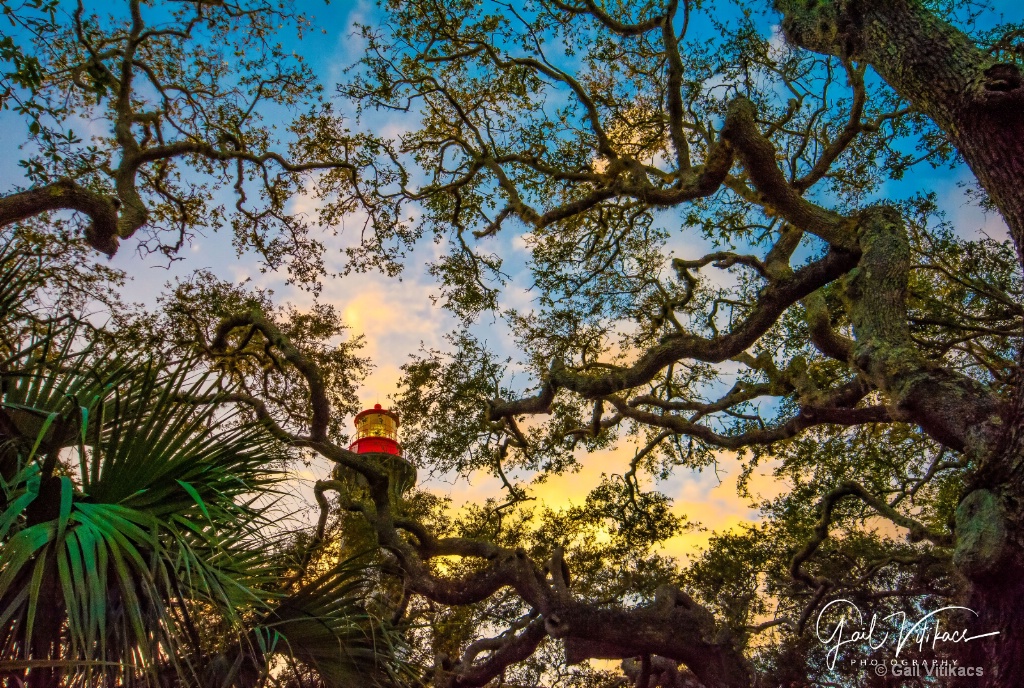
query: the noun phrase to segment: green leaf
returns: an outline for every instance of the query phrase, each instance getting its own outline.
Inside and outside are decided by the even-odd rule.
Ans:
[[[199,507],[208,520],[212,520],[204,502],[199,494],[192,485],[185,481],[181,480],[176,480],[177,483],[189,494]]]
[[[6,595],[12,582],[21,574],[23,568],[36,552],[50,542],[55,532],[55,525],[52,521],[34,525],[19,531],[0,547],[0,597]]]
[[[26,616],[26,630],[25,635],[28,639],[33,637],[33,631],[38,610],[39,596],[41,586],[46,572],[47,550],[44,549],[35,560],[32,578],[30,583],[29,590],[28,606]],[[46,614],[51,614],[54,610],[48,609]]]
[[[42,425],[42,426],[37,435],[31,450],[28,456],[28,460],[32,460],[48,432],[50,427],[56,419],[60,417],[60,413],[53,412],[48,414]]]
[[[59,543],[63,541],[64,533],[70,518],[73,499],[73,486],[69,477],[65,476],[61,476],[60,480],[61,484],[60,505],[57,528],[56,541]]]
[[[30,464],[19,477],[25,484],[25,492],[15,498],[0,517],[0,541],[4,537],[24,511],[38,496],[41,483],[41,476],[39,466],[35,464]]]

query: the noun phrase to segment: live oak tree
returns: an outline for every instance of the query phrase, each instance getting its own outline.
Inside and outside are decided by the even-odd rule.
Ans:
[[[93,152],[39,124],[41,158],[27,166],[33,185],[0,199],[0,221],[59,223],[61,208],[88,216],[87,240],[101,251],[145,228],[174,230],[167,252],[194,226],[215,222],[210,199],[184,170],[178,186],[171,165],[222,175],[241,200],[234,219],[240,242],[295,265],[302,280],[317,277],[319,246],[285,204],[302,182],[321,197],[320,220],[332,225],[356,208],[369,220],[354,261],[397,271],[403,250],[429,234],[445,247],[432,266],[444,304],[467,321],[447,353],[428,351],[408,365],[399,397],[406,456],[424,473],[493,471],[506,494],[455,516],[427,492],[398,493],[385,463],[346,451],[339,419],[363,365],[351,349],[331,353],[342,325],[325,309],[298,326],[259,295],[247,297],[207,275],[179,288],[162,315],[123,325],[124,339],[200,356],[234,384],[227,395],[193,395],[190,404],[236,404],[294,450],[319,454],[338,466],[315,487],[321,515],[297,570],[332,547],[379,547],[381,601],[410,624],[411,656],[424,665],[423,682],[441,686],[526,685],[902,685],[853,666],[870,648],[848,645],[831,662],[815,632],[815,619],[828,602],[845,597],[868,610],[914,617],[952,603],[978,612],[950,622],[996,637],[932,649],[919,656],[982,667],[987,685],[1023,685],[1021,432],[1022,138],[1021,26],[999,24],[983,5],[906,0],[827,0],[746,4],[548,0],[508,4],[417,0],[384,4],[385,20],[362,29],[367,55],[340,89],[370,123],[382,109],[402,118],[407,133],[394,140],[347,132],[341,120],[319,105],[296,118],[288,159],[248,117],[250,101],[286,94],[247,49],[189,73],[191,26],[228,41],[247,41],[229,30],[277,7],[182,3],[175,31],[148,30],[138,3],[129,23],[112,30],[73,17],[74,49],[39,67],[6,43],[26,117],[54,115],[53,92],[104,118],[114,134]],[[656,545],[684,527],[653,480],[717,462],[748,472],[769,464],[788,491],[763,503],[761,524],[713,537],[709,548],[683,570],[657,554]],[[530,510],[530,484],[588,462],[589,453],[631,439],[639,448],[577,507],[564,512]],[[964,164],[978,202],[1006,223],[1007,241],[944,219],[935,196],[914,182],[920,169]],[[488,350],[473,321],[502,318],[519,354]],[[525,309],[503,296],[523,260],[535,301]],[[621,672],[571,667],[590,659],[622,659]],[[146,60],[185,69],[181,89]],[[259,189],[266,210],[247,209],[249,183]]]
[[[373,146],[361,146],[321,96],[322,88],[302,58],[276,42],[291,32],[293,39],[312,27],[289,3],[256,2],[122,3],[112,8],[38,0],[6,1],[1,5],[12,31],[0,44],[0,55],[8,66],[0,80],[0,109],[13,109],[29,123],[23,188],[7,189],[0,201],[0,224],[7,225],[44,215],[52,221],[64,221],[64,233],[81,235],[96,250],[112,256],[125,240],[135,238],[137,249],[176,260],[182,247],[199,233],[230,225],[238,252],[252,251],[268,269],[286,268],[292,280],[310,286],[324,273],[322,240],[310,234],[308,221],[287,206],[316,170],[336,190],[342,188]],[[300,129],[306,137],[300,146],[288,129]],[[279,127],[274,121],[284,113],[291,119]]]
[[[672,673],[680,663],[706,686],[884,680],[827,665],[813,622],[826,603],[843,597],[913,618],[943,604],[963,604],[979,614],[963,624],[1000,635],[944,651],[983,670],[991,686],[1022,682],[1021,590],[1020,279],[1024,237],[1020,191],[1022,90],[1017,25],[999,26],[992,9],[968,4],[861,0],[727,4],[540,0],[528,3],[388,2],[386,22],[362,29],[368,55],[341,90],[364,110],[405,112],[418,124],[390,145],[397,182],[372,188],[395,222],[374,227],[380,246],[428,233],[451,249],[432,265],[447,306],[467,319],[499,313],[521,352],[510,369],[467,330],[456,337],[453,356],[430,352],[410,366],[398,407],[415,426],[406,445],[414,459],[439,470],[490,470],[504,481],[511,503],[527,495],[509,474],[528,478],[566,470],[615,437],[636,436],[641,448],[591,498],[620,534],[658,507],[641,479],[738,455],[746,470],[769,458],[793,489],[762,507],[767,521],[744,532],[721,535],[694,565],[656,591],[602,599],[562,571],[573,570],[572,535],[553,536],[549,559],[477,539],[444,540],[413,526],[409,542],[385,538],[390,516],[377,507],[381,543],[395,552],[407,586],[428,600],[461,605],[517,594],[523,619],[488,644],[489,656],[473,652],[437,663],[450,685],[482,685],[549,638],[561,640],[567,660],[640,657],[630,680],[638,685],[685,680]],[[980,203],[1006,222],[1008,242],[944,221],[933,194],[913,182],[916,169],[962,163],[971,171]],[[500,291],[518,270],[515,243],[525,247],[534,305],[515,309]],[[436,576],[427,563],[446,554],[480,562],[455,580]],[[874,528],[882,521],[907,538],[882,537]],[[710,248],[693,256],[697,238]]]

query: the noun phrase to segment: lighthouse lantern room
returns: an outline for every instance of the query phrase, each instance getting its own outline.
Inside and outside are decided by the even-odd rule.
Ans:
[[[354,422],[357,433],[355,441],[348,448],[355,453],[383,453],[401,456],[401,448],[397,441],[398,415],[390,410],[384,409],[377,403],[374,408],[365,410],[356,415]]]

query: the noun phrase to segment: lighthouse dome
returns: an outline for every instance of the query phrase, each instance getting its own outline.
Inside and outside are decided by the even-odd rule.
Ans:
[[[401,455],[401,449],[397,439],[397,431],[399,424],[398,414],[390,410],[382,408],[381,404],[375,404],[373,408],[362,411],[355,416],[356,439],[348,449],[357,453],[384,453],[396,455]]]

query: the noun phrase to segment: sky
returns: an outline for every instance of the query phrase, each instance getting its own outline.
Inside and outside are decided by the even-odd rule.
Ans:
[[[455,326],[455,320],[431,300],[438,290],[424,267],[438,249],[427,240],[411,256],[400,280],[369,272],[325,281],[319,300],[333,304],[354,333],[365,336],[365,354],[376,366],[359,392],[367,408],[378,402],[386,406],[396,390],[402,364],[421,347],[445,349],[444,334]],[[129,274],[131,299],[152,305],[168,281],[207,267],[219,276],[275,290],[275,301],[307,308],[314,302],[310,294],[287,284],[282,274],[262,274],[252,256],[235,256],[228,231],[197,238],[182,254],[185,259],[169,266],[153,257],[139,255],[129,240],[109,263]],[[754,521],[758,515],[747,499],[736,495],[735,482],[741,469],[737,459],[723,453],[716,470],[695,471],[679,470],[659,488],[674,500],[674,511],[702,524],[707,530],[687,532],[665,543],[665,552],[684,558],[690,556],[714,533]],[[343,77],[343,69],[359,58],[364,46],[352,28],[355,23],[376,23],[379,11],[371,3],[336,1],[327,6],[305,1],[302,6],[315,16],[314,29],[297,45],[329,91]],[[603,473],[623,473],[634,451],[632,444],[620,443],[618,447],[584,456],[580,473],[554,477],[532,491],[543,503],[556,508],[581,503]],[[950,218],[957,226],[998,236],[1005,231],[997,217],[985,215],[957,186],[969,174],[964,170],[923,170],[913,180],[916,185],[925,180],[939,195]],[[433,480],[428,487],[451,497],[456,505],[499,495],[499,481],[477,474],[467,481]],[[22,181],[15,161],[20,157],[18,136],[0,137],[0,191]],[[330,245],[327,256],[327,271],[341,270],[343,257],[338,250],[354,240],[359,217],[354,219]],[[399,133],[404,125],[398,116],[367,113],[362,123],[377,132]],[[765,473],[766,467],[753,477],[750,491],[766,499],[785,488]],[[504,303],[527,306],[532,296],[525,292],[526,275],[514,273]],[[499,325],[483,322],[477,330],[499,348],[509,335]],[[317,464],[297,477],[306,487],[299,492],[308,495],[310,481],[327,476],[328,467]],[[292,211],[312,210],[313,199],[300,196],[292,200]],[[25,126],[9,112],[0,114],[0,124],[6,129]],[[703,253],[703,243],[681,245],[681,251],[695,258]],[[509,242],[504,249],[525,252],[522,242]]]

